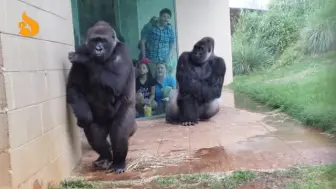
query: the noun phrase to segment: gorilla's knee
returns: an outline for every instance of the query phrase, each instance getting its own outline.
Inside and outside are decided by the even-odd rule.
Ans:
[[[214,100],[204,105],[202,110],[202,114],[200,115],[200,119],[203,120],[207,120],[211,118],[217,114],[220,110],[220,99],[218,98],[219,99],[214,99]]]
[[[175,120],[176,116],[177,118],[178,112],[178,108],[177,101],[178,95],[178,91],[179,90],[175,89],[171,91],[169,95],[169,99],[166,107],[166,118],[171,120],[171,119]]]

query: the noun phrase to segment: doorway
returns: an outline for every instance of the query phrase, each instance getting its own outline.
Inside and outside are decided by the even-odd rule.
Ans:
[[[177,85],[175,77],[178,56],[176,28],[175,0],[75,0],[71,0],[73,12],[73,19],[75,42],[75,46],[84,43],[87,29],[99,20],[103,20],[109,23],[116,30],[118,39],[127,45],[137,71],[137,79],[136,83],[137,97],[137,118],[146,118],[156,116],[164,115],[166,105],[170,92],[175,89]]]

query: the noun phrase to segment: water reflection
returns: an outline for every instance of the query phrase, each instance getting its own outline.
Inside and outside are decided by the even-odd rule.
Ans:
[[[86,33],[89,27],[98,21],[103,20],[109,23],[116,31],[118,39],[127,45],[135,67],[137,76],[136,79],[137,103],[136,109],[139,117],[146,117],[164,113],[165,111],[165,103],[172,88],[175,88],[176,84],[175,78],[177,59],[176,37],[175,6],[174,0],[116,0],[82,1],[72,0],[74,27],[74,31],[76,38],[76,45],[84,43],[86,38]]]
[[[165,109],[168,98],[171,91],[176,88],[176,79],[172,76],[167,74],[166,66],[164,63],[160,63],[156,64],[156,68],[155,73],[153,77],[149,68],[148,63],[144,63],[139,60],[136,65],[137,67],[136,89],[137,93],[137,97],[136,99],[137,103],[136,108],[138,117],[146,117],[165,113]]]
[[[172,15],[172,10],[165,8],[159,11],[159,16],[153,16],[142,28],[140,35],[141,38],[138,45],[139,54],[138,60],[134,60],[137,71],[136,85],[137,99],[137,103],[136,107],[137,111],[137,117],[146,117],[165,113],[165,109],[169,94],[170,94],[171,90],[176,88],[176,80],[174,76],[176,65],[176,50],[175,46],[176,38],[175,32],[170,22]]]

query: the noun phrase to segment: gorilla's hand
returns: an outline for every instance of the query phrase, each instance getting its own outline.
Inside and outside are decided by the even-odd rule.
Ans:
[[[194,87],[196,92],[191,95],[195,97],[193,98],[195,98],[199,101],[201,101],[203,96],[203,87],[204,89],[202,82],[198,80],[194,79],[191,79],[191,87]]]
[[[69,52],[68,54],[68,58],[71,63],[77,62],[76,61],[78,58],[78,54],[77,56],[75,52]]]
[[[72,107],[74,113],[78,121],[86,125],[90,125],[92,123],[93,119],[92,113],[90,108],[86,102],[82,100],[78,100]]]
[[[83,120],[77,119],[77,125],[82,128],[83,128],[83,129],[88,127],[92,124],[89,122],[89,123]]]
[[[116,106],[115,108],[113,104],[107,104],[107,108],[110,113],[112,119],[113,117],[114,119],[114,115],[117,113]]]
[[[78,63],[82,64],[88,61],[89,61],[89,57],[88,57],[84,55],[80,55],[79,53],[73,52],[69,52],[68,54],[68,58],[70,62],[74,64],[74,63]]]
[[[199,88],[203,85],[202,84],[199,80],[193,79],[191,79],[191,85],[199,89],[201,89]]]

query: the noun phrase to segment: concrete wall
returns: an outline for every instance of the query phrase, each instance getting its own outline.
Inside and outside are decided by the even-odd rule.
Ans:
[[[179,55],[184,51],[190,51],[195,43],[200,39],[205,36],[209,36],[215,38],[215,52],[218,56],[223,57],[226,63],[227,70],[225,78],[224,85],[230,84],[233,80],[232,63],[231,40],[230,27],[229,0],[176,0],[177,33]]]
[[[71,5],[70,0],[59,0],[55,1],[49,0],[0,0],[0,66],[1,70],[0,79],[0,189],[13,188],[25,188],[30,189],[37,186],[40,179],[45,184],[51,181],[58,181],[70,175],[75,166],[79,162],[81,153],[79,131],[75,124],[72,116],[66,106],[65,99],[65,87],[66,79],[70,66],[67,59],[67,52],[74,49],[74,43]],[[40,33],[33,38],[28,38],[18,35],[19,30],[18,24],[21,20],[21,16],[24,11],[40,24]]]

